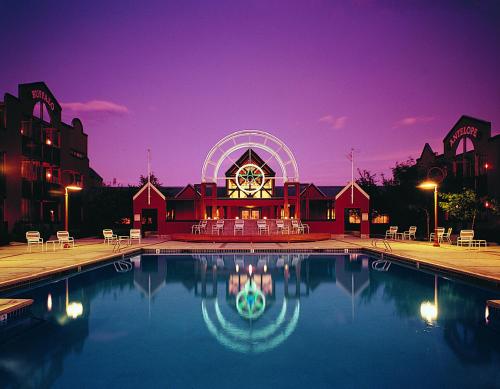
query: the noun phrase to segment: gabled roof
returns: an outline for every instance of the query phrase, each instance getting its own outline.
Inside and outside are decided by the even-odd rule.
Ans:
[[[318,187],[315,184],[311,183],[310,184],[306,186],[303,190],[301,190],[300,196],[302,197],[306,192],[310,190],[314,191],[320,195],[322,197],[327,197],[325,193]]]
[[[148,182],[133,196],[133,200],[134,200],[139,197],[141,193],[145,191],[146,188],[150,187],[164,200],[166,199],[165,195],[157,188],[154,185],[149,182]]]
[[[265,162],[253,149],[249,149],[244,152],[238,160],[226,171],[225,176],[228,177],[233,177],[236,173],[239,167],[247,163],[252,163],[256,165],[261,167],[267,177],[274,177],[276,174],[272,168],[268,165]]]
[[[351,184],[361,193],[368,199],[370,199],[370,196],[355,182],[350,181],[335,197],[335,199],[337,199],[346,191],[351,188]]]
[[[328,197],[334,197],[345,187],[341,186],[319,186],[318,188]]]
[[[425,144],[420,157],[419,159],[421,159],[425,153],[430,154],[434,156],[435,156],[435,154],[430,145],[428,144],[430,143],[425,143]]]
[[[195,188],[192,184],[188,184],[188,185],[179,191],[175,196],[175,198],[189,198],[200,197],[201,195]]]

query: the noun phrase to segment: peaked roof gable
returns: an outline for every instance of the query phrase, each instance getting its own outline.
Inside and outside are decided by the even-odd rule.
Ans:
[[[314,198],[323,197],[321,198],[327,197],[324,193],[324,192],[319,189],[315,184],[311,183],[305,188],[304,188],[300,194],[301,197],[305,196],[307,193],[309,198]]]
[[[368,199],[370,199],[370,196],[355,182],[350,181],[335,197],[335,199],[337,199],[346,191],[351,188],[351,184],[363,195]]]
[[[226,171],[225,176],[228,177],[233,177],[241,166],[247,163],[252,163],[262,168],[266,176],[270,177],[274,177],[276,174],[272,168],[253,150],[249,148],[248,150],[244,152],[238,160]]]
[[[155,193],[156,192],[163,200],[166,200],[166,197],[161,193],[159,189],[149,182],[148,182],[133,196],[133,200],[134,200],[140,196],[146,189],[146,188],[151,187]]]
[[[200,193],[196,190],[192,184],[188,184],[188,185],[179,191],[175,196],[175,198],[182,199],[192,199],[196,197],[200,197]]]

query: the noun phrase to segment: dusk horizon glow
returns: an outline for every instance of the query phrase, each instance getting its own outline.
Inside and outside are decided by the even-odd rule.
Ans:
[[[411,157],[418,158],[426,141],[438,154],[443,152],[443,138],[463,114],[492,122],[492,135],[498,134],[500,125],[500,23],[500,3],[465,1],[409,2],[405,7],[382,0],[354,0],[346,3],[312,2],[219,2],[212,4],[194,1],[140,4],[117,4],[89,1],[84,4],[8,2],[0,18],[5,31],[11,31],[4,43],[5,60],[1,64],[0,91],[17,96],[17,84],[44,81],[63,107],[63,120],[69,124],[74,117],[80,118],[88,136],[90,165],[109,183],[115,179],[118,185],[138,184],[139,176],[147,173],[147,149],[151,149],[153,171],[164,186],[181,186],[199,183],[205,155],[217,141],[234,131],[248,129],[262,130],[277,136],[291,148],[298,163],[301,183],[313,182],[318,185],[343,185],[350,179],[351,171],[347,154],[354,147],[357,168],[390,175],[390,167]]]

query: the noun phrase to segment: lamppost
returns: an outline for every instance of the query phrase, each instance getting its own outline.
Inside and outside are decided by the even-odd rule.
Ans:
[[[78,186],[74,186],[70,185],[65,187],[65,231],[68,231],[68,224],[69,218],[68,220],[69,214],[68,206],[69,204],[69,191],[78,191],[82,190],[82,188]]]
[[[427,190],[434,190],[434,241],[433,246],[436,247],[440,247],[438,233],[437,234],[438,224],[438,185],[436,182],[430,181],[425,181],[419,185],[418,186],[419,188]]]

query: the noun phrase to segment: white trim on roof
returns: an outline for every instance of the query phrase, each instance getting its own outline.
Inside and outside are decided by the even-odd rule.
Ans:
[[[153,184],[149,183],[147,183],[133,196],[133,200],[137,200],[135,199],[149,186],[164,200],[166,200],[166,197],[160,192],[158,188],[156,188]]]
[[[327,197],[325,193],[316,185],[314,183],[310,183],[304,188],[300,194],[301,197],[310,187],[313,187],[317,189],[317,190],[322,196]]]
[[[177,193],[174,197],[174,198],[178,198],[182,193],[190,187],[191,187],[198,196],[201,196],[201,193],[197,190],[196,189],[193,184],[188,184]]]
[[[362,193],[367,199],[370,199],[370,196],[355,182],[354,181],[353,185],[356,189]],[[351,188],[351,182],[349,182],[335,197],[336,200],[347,190]]]

